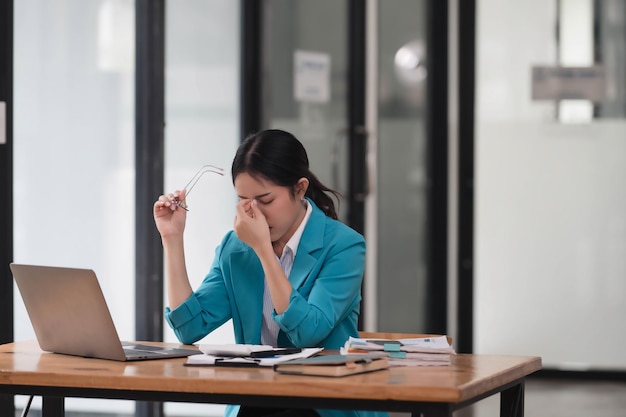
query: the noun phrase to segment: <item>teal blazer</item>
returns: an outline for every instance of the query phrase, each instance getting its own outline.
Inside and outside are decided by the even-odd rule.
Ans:
[[[274,319],[280,328],[277,346],[340,348],[350,336],[358,337],[357,322],[360,310],[361,290],[365,260],[365,240],[361,235],[344,224],[327,216],[309,199],[313,210],[300,241],[289,278],[293,288],[289,306],[282,314],[274,314]],[[210,270],[197,290],[182,304],[173,310],[166,308],[165,319],[181,342],[187,344],[196,342],[232,318],[236,344],[260,344],[264,285],[264,274],[260,261],[253,250],[230,231],[225,236],[216,250]],[[334,410],[317,410],[323,416],[350,416],[381,415],[381,413],[362,413]],[[238,407],[229,407],[227,415],[236,416]]]

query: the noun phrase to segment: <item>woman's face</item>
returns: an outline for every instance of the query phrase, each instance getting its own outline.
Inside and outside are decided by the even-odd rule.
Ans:
[[[238,175],[234,181],[234,186],[240,201],[257,199],[257,206],[265,217],[269,227],[271,241],[286,243],[298,227],[307,207],[301,202],[309,183],[306,178],[302,178],[295,187],[295,195],[291,193],[291,188],[277,185],[270,181],[261,178],[253,177],[244,172]]]

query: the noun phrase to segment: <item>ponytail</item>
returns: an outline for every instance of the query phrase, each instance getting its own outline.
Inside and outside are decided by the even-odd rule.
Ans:
[[[334,219],[338,219],[337,211],[335,207],[335,202],[331,196],[332,195],[337,200],[338,206],[341,196],[338,192],[327,187],[310,171],[307,177],[309,180],[309,186],[305,195],[308,197],[328,216]]]

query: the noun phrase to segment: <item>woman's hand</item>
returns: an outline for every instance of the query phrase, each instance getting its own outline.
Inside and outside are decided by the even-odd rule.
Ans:
[[[156,226],[162,238],[177,235],[182,235],[184,231],[186,220],[186,210],[179,206],[179,202],[184,202],[186,190],[178,191],[165,195],[161,195],[154,204],[153,209],[153,213]]]
[[[271,241],[269,229],[265,216],[258,207],[256,200],[244,199],[239,202],[236,207],[236,214],[234,224],[234,230],[238,238],[254,249],[257,254],[264,249],[271,248]]]

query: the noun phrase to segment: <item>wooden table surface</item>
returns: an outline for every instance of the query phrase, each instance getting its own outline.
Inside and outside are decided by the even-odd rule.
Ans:
[[[40,350],[35,340],[0,345],[0,386],[14,385],[13,389],[18,390],[16,386],[57,387],[108,390],[121,390],[181,393],[227,394],[264,396],[330,398],[397,401],[458,403],[468,401],[521,379],[541,368],[541,359],[537,357],[474,355],[461,354],[453,356],[451,366],[431,367],[395,367],[385,370],[339,378],[333,378],[279,374],[268,368],[193,367],[184,365],[186,358],[129,362],[120,362],[47,353]],[[178,346],[183,345],[165,343],[159,345]]]

